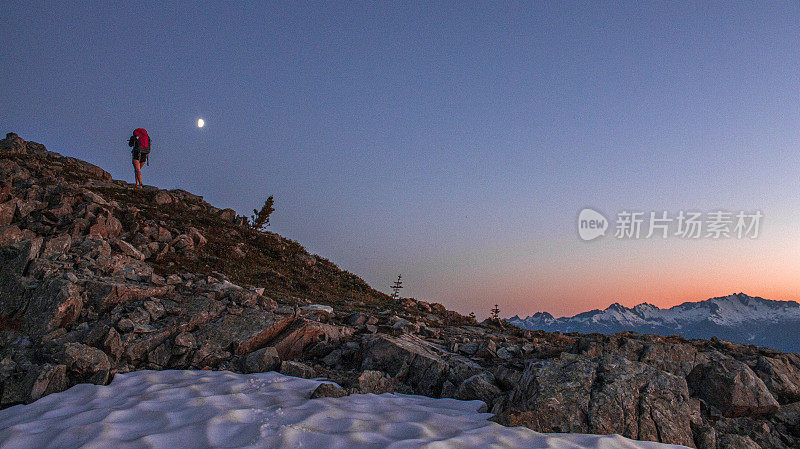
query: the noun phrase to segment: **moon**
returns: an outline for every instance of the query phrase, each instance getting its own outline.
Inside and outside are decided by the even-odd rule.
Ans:
[[[197,121],[197,126],[198,128],[202,128],[204,127],[205,123],[204,119],[200,118]]]

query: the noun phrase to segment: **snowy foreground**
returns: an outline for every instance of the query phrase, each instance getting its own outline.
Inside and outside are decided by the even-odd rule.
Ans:
[[[481,402],[395,394],[356,394],[341,398],[308,399],[312,390],[322,382],[285,376],[273,372],[245,375],[221,371],[140,371],[117,375],[109,386],[79,385],[64,392],[50,395],[30,405],[20,405],[0,411],[0,448],[166,448],[314,448],[519,448],[676,449],[684,446],[634,441],[618,436],[597,436],[570,434],[541,434],[525,428],[509,428],[487,421],[491,414],[478,412]]]

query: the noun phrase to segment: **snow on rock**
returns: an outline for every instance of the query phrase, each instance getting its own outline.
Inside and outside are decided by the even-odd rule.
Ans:
[[[109,386],[80,384],[64,392],[52,394],[29,405],[19,405],[0,411],[0,448],[183,448],[417,448],[444,449],[449,448],[676,449],[684,446],[634,441],[615,435],[541,434],[526,428],[508,428],[486,420],[492,415],[478,412],[482,402],[396,394],[357,394],[339,398],[309,399],[311,392],[323,382],[285,376],[273,372],[245,375],[222,371],[139,371],[116,376]]]

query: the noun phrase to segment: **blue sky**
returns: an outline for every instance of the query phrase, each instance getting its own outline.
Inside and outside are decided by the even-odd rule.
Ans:
[[[53,150],[98,163],[118,178],[133,180],[127,139],[134,127],[146,127],[154,141],[151,166],[144,171],[144,183],[196,192],[217,206],[248,213],[272,193],[276,199],[272,230],[294,239],[385,291],[399,272],[405,274],[406,294],[484,316],[495,302],[510,314],[544,311],[566,315],[616,302],[631,305],[647,300],[661,306],[739,291],[780,299],[800,298],[800,235],[798,231],[800,152],[800,7],[797,2],[740,3],[550,2],[364,2],[237,2],[233,3],[137,2],[121,6],[103,2],[4,2],[0,8],[4,17],[17,17],[0,27],[0,132],[14,131]],[[765,216],[762,236],[754,242],[613,241],[580,242],[574,225],[578,211],[587,205],[612,216],[622,210],[762,210]],[[194,125],[200,116],[208,123],[202,130]]]

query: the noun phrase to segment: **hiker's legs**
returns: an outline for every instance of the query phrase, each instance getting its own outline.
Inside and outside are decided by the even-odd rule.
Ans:
[[[135,159],[134,158],[133,163],[135,173],[135,177],[136,185],[140,185],[138,186],[144,185],[142,184],[141,173],[141,164],[139,160]]]

